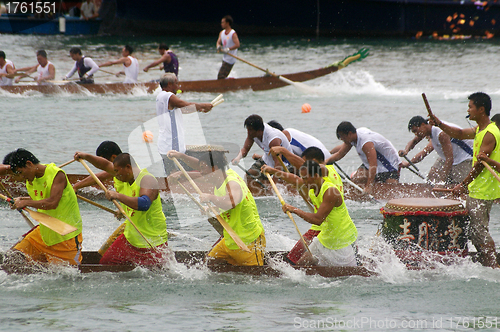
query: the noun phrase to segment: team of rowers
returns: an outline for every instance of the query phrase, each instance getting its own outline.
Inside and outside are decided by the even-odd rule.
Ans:
[[[321,142],[312,136],[292,128],[285,129],[277,122],[265,123],[259,115],[250,115],[244,121],[247,137],[238,155],[231,161],[234,165],[247,155],[255,142],[264,152],[248,172],[256,177],[271,174],[297,187],[311,208],[309,212],[287,204],[283,205],[283,212],[295,214],[313,225],[287,256],[290,263],[299,265],[356,266],[356,248],[357,230],[349,215],[344,198],[343,184],[339,175],[330,163],[341,160],[354,146],[363,163],[350,180],[363,185],[365,194],[370,194],[375,182],[398,183],[401,167],[407,167],[409,163],[402,162],[399,155],[405,155],[424,137],[429,138],[429,145],[412,159],[417,163],[433,149],[440,156],[428,174],[434,181],[455,184],[452,193],[459,195],[468,190],[467,207],[471,215],[470,238],[480,254],[480,260],[484,265],[496,267],[496,250],[488,228],[492,201],[500,197],[500,184],[480,161],[485,161],[498,171],[500,167],[500,132],[496,124],[490,120],[491,100],[488,95],[478,92],[469,96],[469,118],[477,123],[477,127],[464,129],[439,119],[429,111],[429,121],[419,116],[411,118],[408,127],[416,137],[399,153],[385,137],[366,128],[356,128],[349,122],[341,122],[337,128],[337,136],[343,143],[329,151]],[[180,161],[177,168],[190,167],[190,178],[208,183],[213,190],[201,193],[199,201],[215,205],[218,214],[229,227],[220,230],[221,238],[207,255],[209,264],[224,262],[235,265],[263,265],[266,242],[265,234],[254,199],[246,183],[237,173],[230,169],[223,150],[208,149],[195,157],[186,153],[181,130],[174,122],[160,120],[163,111],[182,117],[181,107],[194,105],[194,110],[205,113],[212,109],[211,103],[187,103],[175,96],[176,76],[166,73],[159,82],[163,90],[157,97],[157,110],[161,127],[160,133],[169,139],[159,139],[158,144],[166,144],[167,150],[163,159],[170,187],[184,179],[180,172],[171,166],[171,161]],[[140,169],[131,155],[122,152],[116,143],[106,141],[99,146],[95,155],[79,152],[74,155],[75,160],[85,160],[104,171],[98,175],[101,179],[113,178],[116,191],[106,192],[106,198],[121,202],[127,218],[123,232],[102,254],[101,264],[160,264],[168,253],[166,224],[156,178],[145,169]],[[19,149],[8,154],[0,167],[0,175],[10,174],[18,181],[25,182],[30,197],[20,197],[13,200],[12,209],[32,207],[77,228],[75,232],[62,236],[44,225],[35,226],[10,252],[15,259],[68,263],[76,266],[81,262],[82,224],[75,191],[94,182],[89,178],[71,186],[64,171],[53,164],[41,164],[37,158],[27,150]]]

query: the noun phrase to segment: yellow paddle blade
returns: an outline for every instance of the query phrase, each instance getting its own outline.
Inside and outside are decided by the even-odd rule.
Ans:
[[[34,219],[43,225],[63,236],[73,232],[77,230],[77,228],[66,223],[58,219],[43,213],[39,212],[26,208],[24,210],[28,211],[33,219]]]

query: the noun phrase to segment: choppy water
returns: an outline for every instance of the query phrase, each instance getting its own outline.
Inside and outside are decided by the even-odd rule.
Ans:
[[[256,331],[329,330],[368,331],[407,330],[497,330],[500,272],[466,261],[451,267],[440,266],[430,271],[407,271],[375,233],[382,219],[378,205],[348,201],[347,206],[360,234],[359,243],[361,253],[379,261],[379,276],[332,279],[310,276],[282,267],[285,276],[277,278],[214,274],[200,267],[189,269],[180,264],[156,273],[140,269],[120,274],[99,273],[82,275],[70,270],[26,276],[0,274],[0,331],[142,331],[157,330],[180,331]],[[500,100],[500,79],[497,74],[499,42],[495,40],[473,40],[448,42],[404,40],[322,39],[318,41],[292,38],[246,38],[240,36],[243,45],[239,56],[281,74],[316,68],[337,61],[363,47],[370,47],[371,56],[338,72],[307,83],[318,90],[317,95],[305,95],[291,87],[264,92],[243,91],[223,94],[226,102],[209,113],[191,119],[193,124],[200,123],[207,142],[225,142],[241,145],[246,135],[243,125],[244,118],[253,113],[312,134],[331,147],[339,144],[334,131],[340,121],[349,120],[357,127],[366,126],[386,136],[400,150],[412,137],[405,128],[413,115],[426,113],[420,94],[425,91],[435,113],[442,119],[466,126],[467,95],[476,91],[485,91],[493,97],[493,115]],[[145,146],[135,134],[143,123],[154,129],[155,97],[138,91],[132,95],[10,95],[0,91],[0,157],[21,146],[29,149],[44,162],[65,163],[77,150],[92,152],[102,140],[115,140],[125,151],[145,151]],[[119,56],[119,50],[125,42],[134,46],[142,68],[157,57],[156,44],[160,40],[135,38],[121,39],[105,37],[18,36],[0,35],[0,47],[18,67],[35,64],[34,51],[44,47],[57,68],[57,77],[61,77],[73,66],[68,54],[69,47],[78,46],[99,62]],[[221,57],[213,52],[215,39],[169,38],[169,42],[180,58],[180,80],[212,79],[216,77]],[[208,250],[218,236],[185,197],[176,196],[176,202],[183,207],[179,212],[179,221],[168,218],[168,228],[177,235],[168,242],[176,250]],[[276,197],[257,198],[257,204],[266,232],[268,249],[287,250],[298,240],[293,226],[281,210]],[[96,250],[118,224],[107,213],[82,202],[81,209],[84,225],[84,250]],[[19,215],[0,204],[0,251],[6,251],[27,229]],[[232,77],[258,76],[260,72],[242,63],[236,63]],[[493,206],[491,229],[495,241],[500,242],[499,207]],[[349,173],[361,163],[355,153],[351,152],[339,164]],[[217,95],[206,93],[184,93],[181,98],[190,101],[210,101]],[[158,79],[159,70],[140,74],[140,80]],[[426,172],[435,160],[433,154],[418,165]],[[402,182],[419,182],[412,173],[403,170]],[[73,164],[67,167],[68,172],[85,173],[81,166]],[[301,114],[301,104],[308,102],[312,107],[311,113]],[[301,200],[285,195],[287,202],[301,206]],[[98,81],[117,81],[114,77],[102,74]],[[139,163],[143,165],[150,163],[145,152]],[[297,218],[303,232],[309,225]],[[161,168],[154,164],[151,168],[159,174]],[[200,140],[199,135],[189,138],[193,142]]]

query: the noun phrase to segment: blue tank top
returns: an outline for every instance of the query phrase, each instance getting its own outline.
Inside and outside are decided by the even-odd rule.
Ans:
[[[170,63],[164,62],[163,64],[165,73],[171,72],[178,76],[178,69],[179,65],[177,57],[173,52],[169,51],[167,51],[171,58],[171,59]]]
[[[86,57],[82,57],[81,60],[76,62],[76,65],[80,78],[84,76],[87,72],[91,70],[91,67],[86,67],[84,63],[84,58]]]

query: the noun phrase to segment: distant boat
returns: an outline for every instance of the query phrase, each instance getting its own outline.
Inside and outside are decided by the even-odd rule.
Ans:
[[[28,15],[18,14],[0,15],[0,33],[17,34],[59,35],[57,34],[70,35],[94,35],[98,34],[102,21],[101,19],[87,20],[82,20],[78,17],[66,16],[60,16],[56,18],[35,18]]]

